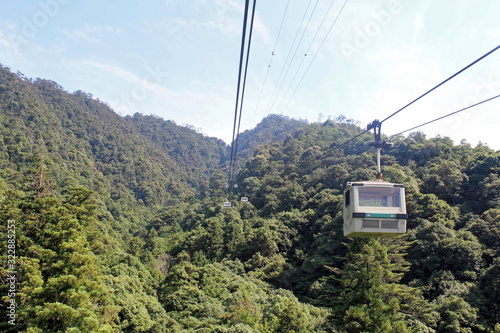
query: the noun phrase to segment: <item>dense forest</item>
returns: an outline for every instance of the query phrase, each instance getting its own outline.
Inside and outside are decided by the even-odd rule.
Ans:
[[[342,193],[347,182],[375,179],[376,164],[368,133],[337,150],[331,148],[364,131],[355,121],[339,116],[316,124],[272,114],[239,137],[236,182],[239,187],[226,190],[229,147],[219,139],[207,137],[188,126],[179,126],[173,121],[145,115],[119,116],[104,103],[81,91],[70,93],[51,80],[31,79],[0,65],[0,215],[1,277],[0,332],[415,332],[500,332],[500,153],[480,144],[474,147],[465,141],[455,144],[448,137],[427,138],[419,132],[393,138],[394,147],[382,153],[384,180],[405,184],[408,215],[408,234],[393,238],[344,238],[342,231]],[[11,304],[15,304],[15,319],[9,318]],[[232,201],[232,209],[222,208],[225,200]],[[241,203],[241,196],[248,196],[250,203]],[[15,238],[8,230],[15,222]],[[15,260],[7,254],[15,247]]]

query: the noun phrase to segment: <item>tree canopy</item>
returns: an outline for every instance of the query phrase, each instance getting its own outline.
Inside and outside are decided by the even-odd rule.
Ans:
[[[0,277],[3,282],[10,276],[8,220],[16,222],[15,296],[8,296],[10,284],[2,282],[0,316],[6,319],[12,299],[16,305],[16,327],[2,319],[0,330],[7,332],[433,332],[500,332],[500,178],[500,153],[482,145],[473,147],[465,141],[455,144],[448,138],[427,138],[421,132],[393,138],[394,147],[382,153],[384,179],[405,185],[409,232],[401,237],[350,239],[342,236],[342,194],[347,181],[363,181],[375,178],[376,166],[369,133],[335,150],[336,145],[363,132],[356,122],[339,115],[319,124],[272,114],[254,128],[241,134],[235,179],[238,188],[225,188],[230,147],[218,139],[205,136],[188,125],[178,126],[174,121],[138,114],[120,117],[104,103],[81,91],[69,93],[53,81],[27,78],[0,67],[0,232],[1,258]],[[222,208],[227,199],[233,204],[231,209]]]

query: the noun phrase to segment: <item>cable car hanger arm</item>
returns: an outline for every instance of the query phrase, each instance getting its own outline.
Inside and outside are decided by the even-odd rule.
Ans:
[[[391,148],[394,144],[386,141],[381,141],[380,132],[381,134],[381,126],[382,122],[377,119],[371,123],[367,125],[367,131],[374,129],[374,141],[368,145],[375,147],[377,150],[377,173],[376,180],[382,180],[381,163],[381,150]]]

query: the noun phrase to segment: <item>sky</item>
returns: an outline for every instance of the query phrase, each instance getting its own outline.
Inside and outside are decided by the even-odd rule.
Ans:
[[[333,0],[257,0],[241,119],[241,132],[254,127],[268,114],[280,114],[313,122],[343,116],[354,119],[364,126],[376,119],[382,120],[500,44],[500,1],[494,0]],[[220,138],[230,144],[233,131],[244,8],[244,0],[124,0],[120,1],[76,0],[0,0],[0,63],[31,78],[41,78],[55,81],[69,92],[81,90],[110,105],[121,116],[137,113],[152,114],[181,125],[193,126],[201,133]],[[500,49],[382,124],[382,134],[391,135],[500,94]],[[428,137],[451,137],[457,145],[464,139],[473,146],[481,143],[500,151],[500,98],[418,129]]]

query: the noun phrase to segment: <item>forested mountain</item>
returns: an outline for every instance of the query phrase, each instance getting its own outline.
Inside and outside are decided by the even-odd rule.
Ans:
[[[80,91],[70,94],[50,80],[29,80],[2,67],[0,73],[0,212],[2,301],[0,330],[7,332],[465,332],[500,332],[500,154],[482,145],[474,147],[464,141],[457,145],[447,138],[426,138],[421,132],[394,139],[394,147],[382,155],[384,179],[406,185],[409,233],[395,238],[348,239],[342,236],[342,192],[347,181],[373,180],[377,168],[368,133],[338,150],[331,147],[364,131],[353,121],[341,117],[313,124],[273,115],[240,137],[238,188],[226,192],[228,147],[220,140],[206,137],[192,129],[156,117],[139,115],[120,117],[105,104]],[[6,321],[12,301],[15,305],[15,326]],[[16,273],[15,295],[9,294],[11,270]],[[8,236],[8,221],[15,221],[15,238]],[[7,256],[15,239],[15,261]],[[226,198],[232,201],[232,209],[222,208]],[[240,203],[240,197],[246,194],[250,203]]]
[[[240,170],[245,164],[253,155],[255,148],[264,144],[282,140],[289,134],[294,132],[303,126],[307,124],[307,121],[301,120],[297,120],[281,115],[270,115],[265,118],[254,128],[243,132],[238,135],[235,145],[237,170]],[[228,155],[230,155],[230,150],[231,146],[229,146]]]

